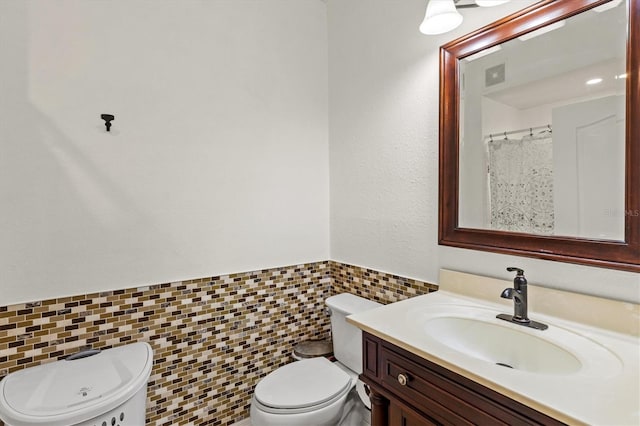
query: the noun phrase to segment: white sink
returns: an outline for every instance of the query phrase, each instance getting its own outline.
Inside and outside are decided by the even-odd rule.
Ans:
[[[452,350],[463,356],[492,365],[497,369],[508,369],[517,372],[550,375],[585,375],[596,374],[600,377],[606,377],[619,373],[622,366],[619,358],[605,347],[586,337],[569,330],[549,324],[549,329],[539,330],[497,319],[495,315],[505,312],[471,305],[462,305],[444,304],[431,306],[427,309],[415,309],[407,312],[407,322],[414,327],[420,327],[435,355],[441,350]]]
[[[567,374],[574,373],[580,370],[582,365],[578,358],[567,350],[542,338],[504,326],[466,318],[456,317],[438,317],[425,322],[425,331],[440,342],[454,349],[474,357],[497,365],[524,371],[547,374]]]
[[[513,314],[513,304],[498,297],[502,291],[512,285],[511,280],[501,280],[449,271],[441,275],[440,290],[349,316],[348,321],[383,340],[568,424],[640,425],[640,341],[638,324],[640,309],[638,305],[539,287],[529,287],[529,319],[548,325],[547,330],[537,330],[496,318],[497,314]]]

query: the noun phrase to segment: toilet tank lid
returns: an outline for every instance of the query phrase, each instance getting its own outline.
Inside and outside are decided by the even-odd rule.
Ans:
[[[338,311],[347,315],[365,311],[371,309],[382,306],[380,303],[373,301],[348,293],[343,293],[326,298],[326,304],[330,309]]]
[[[153,351],[149,344],[143,341],[118,347],[104,350],[94,355],[44,364],[13,372],[0,381],[0,418],[9,424],[17,426],[42,425],[53,426],[75,424],[104,413],[124,403],[145,386],[150,375],[153,362]]]

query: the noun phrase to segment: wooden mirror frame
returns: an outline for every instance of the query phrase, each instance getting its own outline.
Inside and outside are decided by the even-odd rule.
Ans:
[[[439,186],[439,244],[450,246],[616,269],[640,272],[640,56],[640,0],[629,0],[629,16],[627,48],[626,115],[625,232],[624,241],[618,241],[558,236],[547,236],[481,229],[459,227],[459,124],[460,118],[459,59],[552,23],[580,13],[607,2],[609,0],[544,0],[445,45],[440,48],[440,110],[439,127],[440,131]]]

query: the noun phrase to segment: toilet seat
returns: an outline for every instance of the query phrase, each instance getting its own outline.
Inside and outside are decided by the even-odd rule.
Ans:
[[[254,401],[258,403],[261,409],[266,412],[283,414],[288,413],[299,413],[313,411],[329,405],[349,392],[355,383],[348,374],[324,357],[307,359],[291,363],[279,368],[266,376],[256,385],[254,393]]]

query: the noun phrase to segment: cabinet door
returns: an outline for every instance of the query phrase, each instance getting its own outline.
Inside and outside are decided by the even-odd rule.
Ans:
[[[389,425],[396,426],[437,426],[437,423],[432,422],[425,417],[407,408],[402,407],[393,401],[390,402],[389,409]]]

